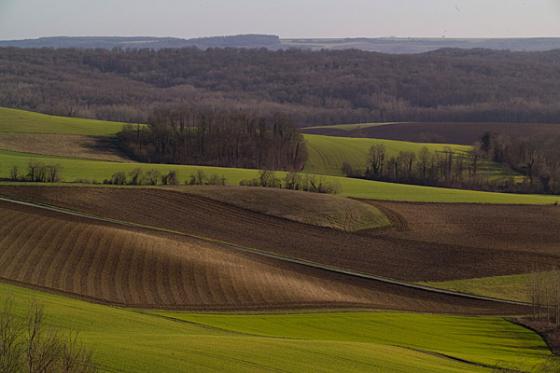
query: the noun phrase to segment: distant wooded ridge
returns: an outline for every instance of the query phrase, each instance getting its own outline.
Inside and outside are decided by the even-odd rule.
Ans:
[[[392,37],[370,38],[309,38],[283,39],[275,35],[262,35],[254,34],[197,38],[187,39],[171,37],[64,37],[45,37],[32,39],[0,41],[0,47],[43,48],[94,48],[111,49],[115,48],[132,49],[154,49],[198,47],[202,49],[213,48],[265,48],[273,50],[294,48],[315,50],[328,49],[340,50],[347,49],[355,49],[382,53],[403,54],[422,53],[444,48],[453,48],[470,49],[477,48],[497,50],[526,51],[543,51],[560,49],[560,38],[402,38]]]
[[[20,108],[52,114],[145,123],[153,110],[166,105],[181,105],[192,108],[201,106],[225,109],[241,109],[268,114],[277,113],[288,115],[297,125],[409,121],[494,122],[525,122],[560,123],[560,50],[544,52],[512,52],[506,51],[446,49],[421,54],[397,55],[374,53],[355,50],[335,51],[279,50],[233,48],[137,50],[115,49],[48,49],[0,48],[0,106]]]

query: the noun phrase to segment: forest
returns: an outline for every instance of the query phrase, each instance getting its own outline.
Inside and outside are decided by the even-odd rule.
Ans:
[[[192,48],[152,50],[146,49],[34,49],[0,48],[0,105],[62,115],[146,123],[153,109],[170,104],[187,104],[192,107],[209,106],[231,109],[249,109],[259,113],[279,113],[289,116],[297,125],[365,122],[371,121],[560,122],[560,51],[538,52],[510,52],[506,51],[445,49],[416,55],[392,55],[354,50],[324,51],[215,48],[204,50]]]
[[[240,111],[179,107],[168,107],[155,110],[150,117],[148,126],[134,125],[126,126],[119,135],[119,144],[133,158],[140,161],[154,163],[188,164],[298,171],[302,169],[307,158],[306,146],[303,137],[293,123],[288,117],[278,114],[267,116],[260,116],[247,111]]]

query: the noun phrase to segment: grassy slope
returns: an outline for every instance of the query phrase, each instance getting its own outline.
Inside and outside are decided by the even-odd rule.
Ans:
[[[390,225],[388,218],[378,209],[371,205],[350,199],[337,196],[276,189],[235,187],[224,188],[220,187],[206,186],[202,187],[186,187],[184,191],[254,211],[291,220],[313,225],[353,231],[384,227]]]
[[[119,132],[123,127],[123,123],[98,120],[54,116],[37,113],[15,109],[4,108],[0,108],[0,133],[33,133],[56,134],[99,136],[112,136]]]
[[[432,152],[444,150],[447,146],[457,153],[468,152],[473,148],[469,146],[448,144],[429,144],[409,142],[378,139],[362,138],[340,137],[319,135],[310,135],[306,134],[305,138],[308,146],[309,158],[306,164],[305,170],[310,173],[339,176],[343,176],[342,169],[343,162],[347,162],[355,169],[364,170],[366,166],[366,162],[369,150],[374,144],[383,144],[386,149],[388,157],[397,155],[400,151],[411,152],[418,154],[423,147],[428,148]],[[486,175],[493,177],[510,176],[515,176],[514,174],[496,164],[489,162],[484,162],[481,166],[481,172]]]
[[[26,306],[33,299],[46,306],[47,323],[54,327],[79,331],[81,339],[96,351],[96,360],[107,370],[130,372],[161,372],[182,370],[193,371],[268,371],[280,368],[285,371],[313,371],[336,372],[340,371],[429,372],[477,372],[490,371],[479,366],[458,362],[438,354],[464,359],[480,364],[509,366],[528,370],[551,356],[541,339],[534,333],[496,317],[458,317],[390,312],[366,312],[260,315],[204,314],[158,311],[143,312],[93,304],[77,300],[0,283],[0,298],[12,297],[16,303],[16,311],[23,315]]]
[[[356,198],[401,201],[427,202],[480,203],[533,204],[552,204],[560,201],[560,196],[532,195],[520,195],[501,193],[493,193],[455,189],[427,187],[379,182],[341,177],[333,177],[325,176],[324,179],[337,183],[342,187],[341,195]],[[127,163],[107,162],[44,156],[8,151],[0,151],[0,177],[8,177],[10,168],[17,165],[21,170],[25,170],[30,160],[41,161],[62,166],[62,175],[66,182],[70,182],[80,179],[94,180],[100,182],[118,171],[129,171],[136,168],[149,169],[157,169],[164,173],[170,170],[176,170],[181,181],[183,181],[198,170],[204,170],[208,175],[213,174],[225,176],[229,185],[238,185],[240,180],[258,177],[258,170],[212,167]],[[283,177],[284,173],[278,172],[278,177]]]
[[[443,282],[426,282],[425,284],[438,288],[453,290],[466,293],[493,297],[495,298],[529,302],[528,286],[529,274],[519,274],[515,275],[497,276],[471,279],[447,281]]]

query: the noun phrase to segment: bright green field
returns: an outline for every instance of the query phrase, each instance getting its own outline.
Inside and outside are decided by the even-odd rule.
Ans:
[[[14,109],[4,108],[0,108],[0,133],[34,133],[55,134],[78,135],[101,136],[110,136],[114,135],[120,131],[124,124],[122,123],[98,120],[54,116]]]
[[[409,142],[377,139],[362,138],[339,137],[320,135],[304,135],[304,136],[308,146],[309,157],[305,169],[307,172],[319,174],[342,176],[343,174],[341,169],[343,162],[348,162],[353,168],[364,170],[366,166],[367,159],[370,148],[376,144],[381,144],[385,146],[388,157],[397,155],[401,151],[418,153],[423,147],[427,147],[431,151],[441,151],[447,146],[458,152],[468,152],[472,147],[459,145],[433,144],[425,144]]]
[[[343,163],[347,162],[355,169],[365,171],[368,154],[371,147],[376,144],[380,144],[384,145],[387,153],[387,157],[395,156],[400,152],[412,152],[418,154],[422,148],[426,147],[432,152],[441,151],[448,147],[458,153],[465,153],[471,150],[471,146],[448,144],[431,144],[379,139],[363,138],[340,137],[319,135],[312,135],[306,134],[304,136],[308,146],[308,151],[309,157],[305,167],[306,172],[318,174],[338,176],[343,176],[342,167]],[[480,168],[482,174],[493,177],[510,176],[514,176],[513,173],[496,164],[489,162],[484,162]]]
[[[241,372],[285,371],[294,372],[373,372],[488,372],[492,370],[478,365],[511,367],[529,371],[552,356],[543,341],[534,333],[497,317],[466,317],[390,312],[359,312],[272,314],[210,314],[158,311],[145,312],[93,304],[77,300],[0,283],[0,298],[10,297],[16,301],[16,312],[23,316],[27,305],[34,299],[46,307],[47,324],[56,328],[79,331],[81,340],[95,350],[96,361],[107,371],[128,372],[222,371]],[[459,362],[448,357],[464,359],[470,363]]]
[[[515,275],[497,276],[480,278],[457,280],[441,282],[429,282],[423,283],[429,286],[472,294],[493,297],[493,298],[530,302],[528,288],[530,274],[519,274]]]
[[[532,195],[521,195],[501,193],[494,193],[456,189],[428,187],[379,182],[341,177],[324,176],[324,179],[339,184],[342,189],[341,195],[354,198],[422,202],[487,203],[510,204],[552,204],[560,201],[560,196]],[[203,169],[208,176],[214,174],[226,177],[228,185],[238,185],[240,180],[258,177],[258,170],[212,167],[168,165],[133,163],[124,163],[53,157],[7,151],[0,151],[0,177],[8,178],[10,168],[15,165],[24,172],[30,160],[40,161],[51,164],[59,164],[62,168],[62,176],[65,182],[72,182],[80,179],[95,180],[99,182],[106,178],[110,178],[112,174],[118,171],[129,171],[135,168],[150,169],[157,169],[164,173],[170,170],[176,170],[181,182],[198,170]],[[284,172],[278,172],[277,177],[284,177]]]

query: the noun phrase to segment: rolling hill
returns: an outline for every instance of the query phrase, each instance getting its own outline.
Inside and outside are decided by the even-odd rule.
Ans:
[[[309,157],[304,170],[310,173],[326,175],[343,176],[342,167],[345,161],[355,170],[365,170],[369,151],[373,145],[380,144],[384,146],[388,157],[397,156],[399,152],[411,152],[418,154],[423,147],[432,152],[443,151],[447,148],[456,153],[463,154],[472,150],[472,146],[448,144],[436,144],[363,138],[341,137],[305,134],[305,139],[308,147]],[[484,161],[480,168],[481,174],[492,178],[499,178],[505,176],[516,176],[514,172],[491,162]]]
[[[551,354],[537,334],[498,317],[473,317],[387,312],[327,312],[271,314],[212,314],[126,309],[101,305],[12,285],[0,282],[0,299],[12,298],[15,302],[17,315],[23,317],[30,302],[34,301],[46,306],[46,324],[61,329],[79,331],[81,339],[94,350],[96,361],[101,371],[136,372],[175,372],[179,366],[190,371],[205,372],[226,370],[234,372],[260,372],[280,369],[289,372],[313,371],[334,372],[370,372],[373,368],[392,373],[411,371],[426,373],[491,372],[496,365],[528,371],[542,367],[551,359]],[[321,357],[311,361],[310,356]]]
[[[302,130],[306,133],[311,134],[358,138],[371,138],[401,141],[447,143],[473,145],[487,132],[501,133],[514,138],[519,138],[545,135],[553,138],[560,136],[560,124],[550,123],[506,123],[454,122],[405,122],[401,123],[370,123],[308,127]]]

